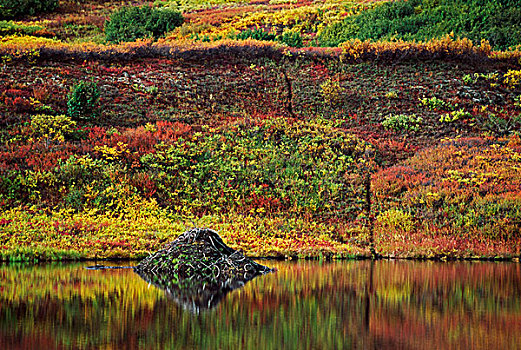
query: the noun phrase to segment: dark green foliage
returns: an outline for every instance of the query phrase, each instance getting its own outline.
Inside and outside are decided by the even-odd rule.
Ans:
[[[67,106],[67,112],[70,117],[76,120],[92,120],[97,116],[100,97],[100,93],[97,85],[93,82],[82,82],[74,86],[68,97]]]
[[[180,13],[176,11],[168,9],[159,9],[146,6],[141,7],[124,7],[115,12],[105,24],[105,33],[107,41],[118,43],[121,42],[130,42],[142,38],[152,38],[156,39],[179,26],[183,23],[184,19]]]
[[[53,11],[58,5],[58,0],[0,0],[0,19],[4,19],[17,18],[19,17],[36,15],[41,13]]]
[[[498,1],[486,0],[402,0],[394,2],[387,2],[375,8],[347,18],[328,27],[318,35],[319,43],[323,46],[336,46],[350,39],[357,38],[363,40],[394,40],[398,39],[422,41],[441,37],[452,32],[457,36],[466,37],[477,43],[484,39],[488,40],[492,46],[498,49],[504,49],[521,44],[521,0],[502,0]]]
[[[277,41],[281,42],[291,47],[301,48],[303,46],[303,42],[302,38],[300,34],[295,32],[287,32],[277,37]]]
[[[240,40],[253,39],[258,40],[271,41],[275,40],[276,36],[265,31],[261,30],[253,30],[249,29],[247,30],[240,32],[242,33],[237,34],[236,39]]]
[[[3,200],[7,203],[14,205],[18,205],[28,200],[27,186],[24,186],[24,180],[23,175],[18,173],[14,171],[9,171],[7,172],[0,173],[0,192],[3,196]]]
[[[65,195],[64,200],[66,207],[74,209],[76,212],[80,212],[83,208],[83,203],[85,202],[84,195],[84,191],[81,189],[72,189],[69,193]]]

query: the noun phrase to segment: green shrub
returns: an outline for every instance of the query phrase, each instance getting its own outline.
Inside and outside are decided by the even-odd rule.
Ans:
[[[479,81],[481,81],[490,82],[491,86],[497,85],[497,83],[501,81],[500,77],[498,73],[494,73],[490,72],[492,73],[481,73],[467,74],[462,77],[462,80],[466,85],[475,84]],[[506,83],[508,86],[509,81],[505,81],[505,85]],[[504,80],[507,76],[506,74]]]
[[[406,130],[413,131],[418,131],[419,127],[423,120],[421,117],[417,117],[415,114],[409,115],[399,114],[401,115],[390,115],[381,123],[384,128],[389,129],[396,131],[402,131]]]
[[[449,108],[448,104],[444,101],[434,96],[430,98],[424,98],[420,99],[421,106],[422,105],[427,107],[431,110],[440,110]]]
[[[33,35],[34,33],[43,29],[43,27],[31,25],[22,25],[18,24],[13,21],[0,21],[0,36],[4,36],[17,34],[26,35]]]
[[[406,32],[406,29],[413,30],[417,24],[413,20],[416,6],[422,1],[416,0],[407,1],[389,2],[370,10],[362,12],[358,15],[348,17],[341,22],[335,23],[325,28],[318,36],[319,43],[323,46],[337,46],[341,43],[349,40],[355,38],[363,40],[385,38],[386,35],[390,33],[397,36]]]
[[[152,38],[156,39],[168,32],[180,26],[184,20],[182,16],[179,12],[169,9],[158,9],[145,6],[141,7],[124,7],[115,12],[105,24],[105,32],[106,40],[114,43],[134,41],[141,38]]]
[[[73,185],[82,186],[86,184],[91,185],[97,180],[98,186],[103,178],[102,173],[103,169],[106,164],[103,160],[97,159],[92,159],[90,155],[84,156],[80,156],[74,155],[65,160],[59,160],[58,165],[55,169],[55,177],[56,183],[69,187]]]
[[[303,41],[301,36],[300,33],[294,32],[286,32],[276,38],[276,40],[285,44],[291,47],[300,48],[303,46]]]
[[[97,85],[93,82],[82,82],[74,86],[68,97],[67,107],[68,115],[72,118],[78,120],[92,120],[98,115],[98,106],[100,98],[100,93]]]
[[[398,93],[395,91],[390,91],[385,94],[385,96],[386,98],[391,99],[398,99]]]
[[[520,95],[514,98],[514,107],[516,107],[516,109],[521,109],[521,95]]]
[[[248,29],[237,34],[236,39],[240,40],[253,39],[258,40],[271,41],[275,40],[276,36],[265,31],[261,30],[254,30]]]
[[[39,14],[44,12],[48,12],[52,11],[56,8],[58,4],[58,0],[0,0],[0,19],[7,19],[20,17],[25,16],[31,16]]]
[[[468,112],[463,109],[459,109],[445,114],[440,117],[440,122],[449,123],[451,123],[459,120],[471,118],[472,117],[471,113]]]
[[[24,174],[18,171],[8,171],[0,173],[0,200],[15,206],[27,201],[28,193],[27,195],[28,189],[25,185]]]
[[[343,42],[356,38],[363,40],[411,40],[424,41],[434,38],[440,38],[452,32],[457,36],[466,37],[478,43],[483,39],[488,40],[492,46],[498,49],[504,49],[521,44],[521,8],[518,1],[510,0],[501,0],[497,1],[489,0],[402,0],[398,1],[387,2],[370,10],[346,18],[341,22],[337,22],[325,28],[317,37],[321,46],[336,46]]]

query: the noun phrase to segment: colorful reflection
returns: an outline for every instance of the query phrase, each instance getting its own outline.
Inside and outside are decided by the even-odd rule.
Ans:
[[[163,291],[147,283],[130,269],[88,270],[83,267],[91,264],[0,265],[0,349],[104,348],[109,349],[142,348],[151,349],[214,348],[312,349],[368,348],[389,349],[442,349],[454,348],[477,349],[518,349],[521,342],[521,265],[513,263],[465,262],[449,263],[398,261],[351,261],[330,263],[313,261],[284,262],[264,261],[265,265],[277,268],[279,272],[258,277],[240,289],[230,292],[214,309],[195,314],[184,309],[166,296]]]

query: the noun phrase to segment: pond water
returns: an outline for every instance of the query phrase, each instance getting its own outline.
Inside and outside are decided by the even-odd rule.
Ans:
[[[300,261],[260,261],[266,265],[277,268],[278,272],[257,277],[241,288],[220,296],[210,309],[194,309],[164,293],[161,289],[147,283],[130,269],[90,270],[84,268],[94,263],[59,263],[36,265],[16,264],[0,265],[0,349],[110,348],[177,349],[191,348],[222,349],[343,349],[354,348],[377,349],[521,349],[521,264],[482,262],[350,261],[334,262]]]

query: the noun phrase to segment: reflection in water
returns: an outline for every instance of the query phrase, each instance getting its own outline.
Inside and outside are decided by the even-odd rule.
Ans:
[[[184,309],[196,314],[204,310],[209,310],[215,308],[228,293],[236,289],[241,288],[248,282],[260,275],[256,271],[252,272],[247,272],[221,282],[211,278],[196,280],[186,278],[181,280],[172,278],[168,275],[164,276],[159,275],[152,272],[135,271],[140,276],[148,283],[164,291],[167,297],[174,301]]]
[[[357,348],[372,349],[518,349],[521,342],[521,265],[512,263],[466,262],[448,263],[399,261],[295,262],[269,262],[265,264],[277,268],[279,272],[255,278],[243,287],[228,294],[214,309],[198,314],[188,312],[167,298],[161,290],[150,286],[131,270],[86,270],[82,264],[14,265],[0,265],[0,349],[65,348],[116,348],[179,349],[183,348],[322,349]]]

